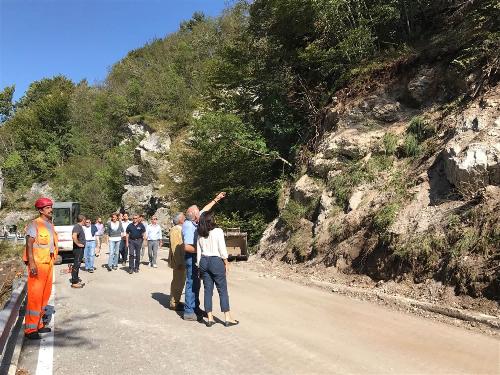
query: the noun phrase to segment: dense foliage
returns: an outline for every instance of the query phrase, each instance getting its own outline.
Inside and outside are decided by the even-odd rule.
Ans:
[[[192,19],[181,23],[179,31],[131,52],[114,66],[102,86],[91,87],[84,81],[76,84],[61,76],[36,81],[16,104],[12,102],[13,87],[7,87],[0,95],[0,162],[9,191],[21,190],[36,181],[52,181],[59,198],[80,200],[86,213],[105,215],[119,206],[123,183],[123,172],[132,160],[132,146],[121,146],[126,121],[141,121],[158,130],[164,130],[181,140],[172,159],[183,183],[171,185],[170,196],[178,200],[181,207],[206,201],[218,190],[228,190],[229,196],[222,208],[226,223],[238,224],[250,230],[254,244],[263,227],[277,212],[276,203],[279,181],[293,172],[300,151],[320,133],[321,108],[331,100],[332,94],[373,63],[420,48],[441,31],[442,22],[450,10],[464,5],[452,0],[303,0],[256,0],[252,2],[237,1],[218,18],[208,18],[197,12]],[[498,39],[498,33],[480,34],[477,30],[490,29],[499,10],[494,1],[484,0],[471,4],[471,29],[463,35],[459,32],[448,38],[433,38],[435,44],[456,42],[453,48],[460,48],[460,36],[484,41]],[[455,63],[465,74],[472,64],[464,48],[463,58]],[[493,44],[484,42],[476,47],[486,51]]]

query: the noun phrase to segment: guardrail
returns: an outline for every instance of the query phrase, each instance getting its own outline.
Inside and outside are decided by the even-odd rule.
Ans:
[[[6,350],[6,346],[12,334],[12,330],[19,317],[20,309],[26,295],[27,290],[26,278],[15,279],[13,285],[11,298],[0,312],[0,352],[2,356],[2,360]]]

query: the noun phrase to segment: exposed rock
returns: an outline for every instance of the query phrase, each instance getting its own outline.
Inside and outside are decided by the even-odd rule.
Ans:
[[[314,199],[318,197],[321,192],[321,188],[317,182],[312,178],[307,175],[303,175],[296,183],[293,189],[292,193],[295,200],[304,203],[310,203]]]
[[[446,176],[451,183],[460,189],[464,188],[475,190],[482,188],[488,185],[500,185],[500,141],[494,144],[478,143],[468,145],[463,151],[458,144],[453,144],[446,149],[444,155]]]
[[[35,210],[31,211],[27,210],[25,211],[12,211],[7,213],[6,216],[1,219],[2,224],[7,226],[12,225],[17,225],[21,222],[26,222],[33,219],[37,216]]]
[[[270,223],[264,232],[261,239],[259,243],[259,247],[258,254],[267,259],[271,259],[278,255],[284,254],[286,252],[287,242],[289,237],[284,229],[282,224],[279,218]]]
[[[488,185],[500,185],[500,95],[500,88],[497,87],[479,102],[475,102],[465,109],[457,119],[455,136],[447,145],[443,153],[446,176],[448,180],[460,190],[466,190],[472,193],[479,188],[483,188]]]
[[[137,185],[141,183],[142,177],[143,176],[139,165],[134,165],[125,170],[125,182],[128,184],[133,185],[131,184]]]
[[[124,187],[126,190],[122,197],[122,205],[123,209],[129,212],[134,213],[141,213],[145,212],[150,211],[151,198],[153,198],[153,188],[149,185],[145,186],[141,186],[125,185]]]
[[[386,131],[382,130],[377,130],[365,131],[355,128],[345,129],[329,134],[321,143],[319,147],[321,154],[317,155],[322,159],[331,159],[335,160],[337,156],[341,156],[356,160],[360,159],[365,156],[371,151],[377,148]],[[316,159],[316,155],[313,159]]]
[[[350,198],[348,204],[348,211],[356,210],[359,206],[361,204],[364,194],[364,190],[360,189],[359,189],[355,191]]]
[[[144,150],[149,152],[160,153],[165,153],[169,151],[171,143],[171,140],[168,134],[155,133],[146,135],[144,139],[140,143],[138,147]]]
[[[319,206],[319,212],[318,217],[315,224],[315,232],[317,233],[321,227],[323,223],[329,215],[331,210],[334,206],[335,200],[332,195],[331,191],[323,191],[321,195]]]
[[[414,78],[409,82],[407,86],[408,92],[411,98],[415,100],[417,103],[422,104],[434,96],[436,87],[436,73],[434,69],[428,67],[424,67],[419,70]]]
[[[135,157],[137,162],[148,169],[156,176],[168,171],[170,167],[170,162],[166,159],[165,154],[170,150],[171,140],[168,134],[160,133],[152,133],[154,134],[149,134],[143,139],[135,150]]]
[[[371,112],[371,114],[375,119],[386,122],[393,122],[397,121],[400,117],[399,113],[401,109],[400,103],[389,98],[383,94],[378,95],[372,95],[362,102],[361,107],[364,111],[365,115]]]
[[[323,152],[318,152],[313,158],[309,160],[308,167],[310,173],[316,176],[322,177],[324,178],[328,175],[330,171],[334,171],[339,168],[341,168],[342,164],[337,158],[326,158]]]
[[[158,217],[158,223],[162,228],[163,230],[168,232],[169,229],[173,226],[172,219],[169,208],[163,207],[160,208],[153,214]]]
[[[149,127],[142,123],[126,123],[126,128],[130,136],[138,138],[141,138],[146,136],[150,134],[151,129]]]
[[[399,118],[400,104],[396,102],[397,103],[390,103],[382,104],[374,106],[372,111],[375,118],[382,121],[387,122],[396,122]]]
[[[49,198],[54,199],[54,194],[53,190],[49,185],[48,183],[33,183],[28,193],[25,194],[25,199],[29,202],[33,201],[33,202],[40,197],[45,197]]]

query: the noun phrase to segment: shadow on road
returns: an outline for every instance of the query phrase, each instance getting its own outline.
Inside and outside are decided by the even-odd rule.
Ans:
[[[155,300],[161,305],[165,308],[169,310],[174,312],[174,311],[170,309],[170,295],[168,294],[163,293],[159,292],[151,292],[151,297]],[[176,310],[175,312],[182,320],[183,318],[183,310]]]

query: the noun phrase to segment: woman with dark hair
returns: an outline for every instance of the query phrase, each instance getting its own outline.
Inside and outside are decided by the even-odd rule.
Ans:
[[[212,211],[202,213],[200,217],[198,226],[197,253],[197,260],[204,286],[204,297],[205,311],[208,317],[207,326],[210,327],[215,324],[212,312],[212,301],[214,282],[219,294],[221,310],[225,316],[225,321],[224,325],[228,327],[239,324],[238,320],[233,320],[230,313],[229,300],[226,275],[228,270],[228,256],[223,231],[216,226],[215,218]]]

